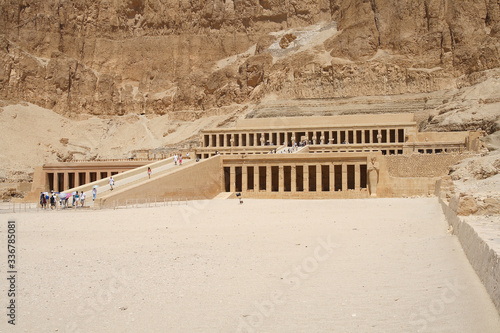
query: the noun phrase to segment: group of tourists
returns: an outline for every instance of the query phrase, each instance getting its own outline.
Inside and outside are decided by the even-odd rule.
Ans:
[[[176,155],[178,154],[174,154],[174,165],[182,165],[183,158],[182,154]],[[191,158],[189,156],[189,151],[186,155],[186,159],[187,159]]]
[[[84,207],[86,199],[86,194],[82,191],[76,191],[71,194],[69,193],[57,192],[51,191],[51,193],[45,192],[40,192],[40,206],[42,209],[46,209],[50,208],[52,210],[57,208],[57,204],[61,208],[68,208],[71,200],[71,207],[77,208],[78,207]],[[95,186],[92,190],[92,198],[94,202],[97,195],[97,189]]]

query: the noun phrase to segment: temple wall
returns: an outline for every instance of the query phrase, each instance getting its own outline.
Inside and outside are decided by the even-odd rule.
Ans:
[[[384,156],[384,159],[388,162],[387,165],[389,175],[393,177],[439,177],[448,174],[450,166],[470,156],[461,154],[438,154],[434,155],[428,154],[423,155],[421,154],[413,154],[411,155]]]
[[[440,190],[441,179],[436,183],[436,194],[441,205],[445,216],[452,229],[453,234],[457,236],[466,255],[471,265],[474,269],[485,287],[499,313],[500,313],[500,288],[497,287],[500,285],[500,252],[498,247],[494,248],[492,243],[488,239],[488,235],[482,234],[480,230],[471,223],[467,222],[464,218],[457,217],[457,210],[460,198],[456,197],[451,198],[450,202],[446,202],[441,195]]]
[[[377,188],[377,197],[400,197],[430,195],[434,195],[436,181],[442,176],[447,175],[451,166],[470,156],[462,154],[443,154],[429,155],[413,154],[409,155],[379,156],[378,160],[380,165],[379,178],[379,184]]]

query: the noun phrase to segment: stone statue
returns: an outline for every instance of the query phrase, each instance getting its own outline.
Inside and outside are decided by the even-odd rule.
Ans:
[[[371,157],[371,159],[367,169],[368,173],[368,185],[370,196],[375,197],[376,197],[376,193],[378,181],[379,171],[379,162],[376,161],[376,157]]]

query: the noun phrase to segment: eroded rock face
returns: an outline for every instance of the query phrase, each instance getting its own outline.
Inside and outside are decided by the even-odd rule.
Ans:
[[[79,113],[121,115],[128,113],[149,113],[162,114],[185,109],[201,110],[258,99],[271,92],[285,98],[316,98],[427,92],[457,86],[456,78],[462,75],[461,82],[465,85],[475,72],[498,67],[500,60],[500,7],[497,0],[475,0],[453,1],[429,0],[402,1],[390,0],[316,0],[294,1],[260,0],[149,0],[102,1],[84,0],[73,1],[5,0],[0,5],[0,99],[25,100],[66,114]],[[269,46],[291,30],[336,21],[339,33],[333,34],[322,43],[278,59],[263,55]],[[227,62],[222,68],[214,65],[227,58]]]

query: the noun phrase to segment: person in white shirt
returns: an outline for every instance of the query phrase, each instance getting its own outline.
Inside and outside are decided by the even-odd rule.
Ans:
[[[81,190],[80,200],[82,208],[84,206],[84,202],[86,197],[85,193],[82,191]]]

